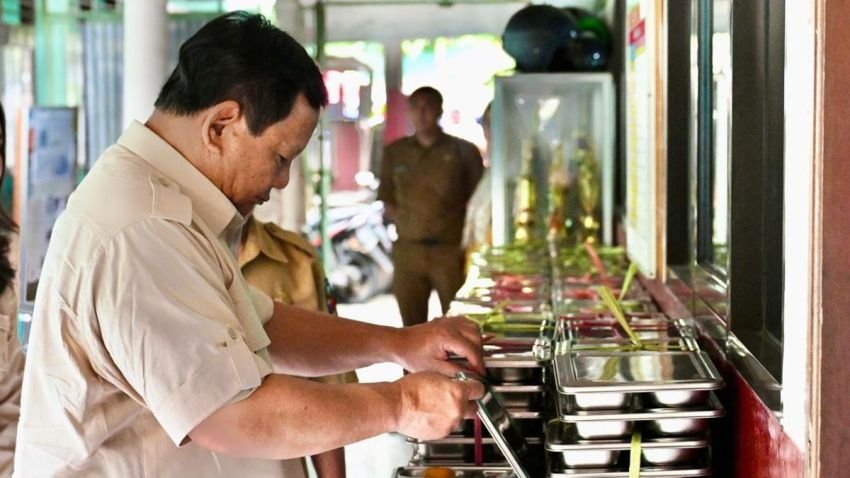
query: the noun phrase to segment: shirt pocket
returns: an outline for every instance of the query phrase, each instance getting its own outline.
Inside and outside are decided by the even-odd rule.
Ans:
[[[464,170],[459,158],[454,153],[446,153],[439,158],[440,161],[438,170],[434,171],[429,179],[433,193],[446,202],[451,203],[461,196],[461,192],[465,189]]]

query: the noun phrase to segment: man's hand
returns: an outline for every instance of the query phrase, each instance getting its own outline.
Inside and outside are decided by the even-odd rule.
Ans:
[[[431,440],[443,438],[456,429],[465,418],[470,418],[475,414],[476,408],[475,400],[482,397],[485,391],[483,385],[477,381],[457,381],[433,372],[421,372],[406,376],[397,382],[401,390],[401,398],[398,427],[400,433],[419,440]]]
[[[459,364],[447,361],[451,353],[464,358],[477,374],[485,374],[481,335],[478,325],[467,319],[460,317],[444,318],[434,319],[428,323],[400,329],[396,349],[396,361],[410,372],[427,371],[436,371],[452,377],[464,368]]]

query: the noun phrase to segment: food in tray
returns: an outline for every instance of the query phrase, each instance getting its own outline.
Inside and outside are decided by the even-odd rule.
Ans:
[[[592,286],[572,284],[569,283],[561,286],[556,285],[556,294],[562,300],[585,300],[600,301],[599,292]],[[625,296],[625,300],[637,300],[644,301],[649,300],[649,295],[641,289],[633,286]],[[621,293],[619,288],[611,288],[612,292],[617,296]]]
[[[581,300],[565,299],[555,303],[554,307],[557,314],[585,314],[589,315],[600,314],[607,314],[609,309],[603,302],[592,300]],[[630,300],[626,300],[619,302],[625,313],[642,313],[653,312],[657,309],[654,304],[648,301]]]
[[[449,468],[437,467],[427,467],[422,474],[422,478],[455,478],[456,476],[455,472]]]
[[[393,478],[425,478],[430,475],[424,474],[430,469],[442,469],[451,471],[452,474],[444,476],[455,478],[515,478],[513,473],[508,467],[462,465],[454,466],[442,466],[438,467],[432,466],[408,466],[397,469]]]

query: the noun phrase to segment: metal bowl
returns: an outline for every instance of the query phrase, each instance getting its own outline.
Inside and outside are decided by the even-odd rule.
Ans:
[[[708,400],[710,394],[709,390],[668,390],[666,391],[658,391],[646,394],[646,399],[647,397],[651,406],[675,408],[691,407],[705,404]]]

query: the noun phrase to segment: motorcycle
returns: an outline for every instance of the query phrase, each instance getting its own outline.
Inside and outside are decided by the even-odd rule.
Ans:
[[[384,206],[380,200],[367,203],[359,203],[328,208],[328,235],[331,242],[331,264],[326,273],[329,282],[341,302],[362,302],[388,290],[392,284],[393,268],[391,254],[394,231],[392,226],[387,226],[383,218]],[[304,232],[312,244],[321,251],[320,214],[314,209],[308,213]]]

